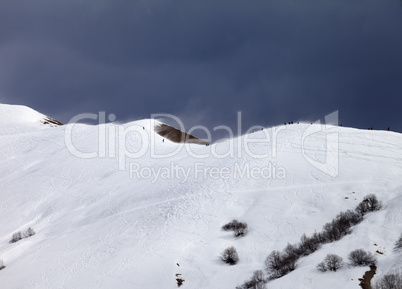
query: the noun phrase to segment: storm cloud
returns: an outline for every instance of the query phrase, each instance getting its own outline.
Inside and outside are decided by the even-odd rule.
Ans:
[[[385,129],[390,125],[392,130],[402,131],[400,108],[402,104],[402,2],[398,0],[336,1],[322,0],[288,1],[245,1],[241,0],[223,1],[162,1],[157,0],[121,1],[90,0],[82,1],[27,0],[16,1],[0,1],[0,102],[26,105],[66,123],[77,113],[104,111],[116,114],[117,120],[124,121],[141,118],[149,118],[152,113],[170,113],[182,117],[187,127],[204,124],[210,128],[217,125],[236,125],[236,111],[243,111],[243,126],[260,125],[268,126],[290,121],[315,120],[339,109],[340,121],[346,126]]]

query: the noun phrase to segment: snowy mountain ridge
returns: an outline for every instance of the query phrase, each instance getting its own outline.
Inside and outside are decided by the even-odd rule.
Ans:
[[[264,259],[274,250],[283,250],[288,243],[298,243],[303,234],[311,235],[342,211],[353,209],[366,195],[374,193],[384,205],[380,211],[367,214],[362,222],[353,228],[353,233],[335,242],[325,245],[318,251],[298,261],[296,270],[267,284],[267,288],[356,288],[367,267],[351,267],[347,265],[347,255],[352,250],[362,248],[375,254],[378,260],[376,277],[402,268],[401,254],[393,252],[393,247],[402,231],[402,134],[384,131],[369,131],[343,127],[329,127],[328,133],[317,124],[297,124],[270,128],[206,146],[193,144],[177,144],[164,139],[154,131],[155,120],[141,120],[123,124],[108,123],[95,126],[80,124],[53,127],[43,125],[44,115],[25,107],[0,105],[0,258],[7,265],[0,273],[1,288],[176,288],[178,276],[184,280],[182,288],[234,288],[250,278],[254,270],[264,270]],[[338,272],[319,272],[315,267],[328,254],[339,254],[346,262]],[[235,218],[248,224],[249,233],[241,238],[235,238],[220,227]],[[229,246],[235,246],[239,255],[239,263],[232,267],[220,261],[220,253]],[[9,243],[13,233],[27,230],[30,226],[37,234],[14,243]],[[328,154],[330,134],[336,137],[336,151]],[[331,165],[327,172],[319,168],[318,163]],[[315,134],[306,134],[312,127]],[[250,137],[254,141],[244,145]],[[336,167],[336,176],[330,175]]]
[[[0,129],[2,129],[4,134],[11,134],[24,132],[28,132],[32,130],[39,129],[43,126],[43,124],[51,126],[58,126],[63,125],[62,123],[36,111],[26,106],[20,105],[12,105],[4,104],[0,103]]]

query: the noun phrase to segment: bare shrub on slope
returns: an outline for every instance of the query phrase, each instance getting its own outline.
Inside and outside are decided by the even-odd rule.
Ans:
[[[402,233],[401,235],[398,240],[397,240],[395,244],[394,251],[397,251],[402,250]]]
[[[275,250],[266,258],[265,263],[265,267],[269,277],[269,279],[274,279],[279,278],[285,275],[294,270],[295,270],[296,266],[296,262],[298,258],[298,256],[293,254],[282,253],[278,251]]]
[[[227,248],[222,252],[221,257],[222,261],[230,265],[236,265],[239,260],[238,254],[236,249],[234,249],[236,248],[232,246]]]
[[[356,249],[358,250],[351,251],[349,255],[348,254],[348,258],[351,263],[351,265],[356,266],[368,266],[375,265],[376,261],[376,260],[375,256],[371,253],[362,249]]]
[[[22,234],[19,230],[19,232],[14,233],[11,240],[10,239],[10,243],[14,243],[17,242],[22,239]]]
[[[20,241],[21,239],[30,237],[34,235],[35,235],[35,231],[30,227],[23,233],[21,231],[14,233],[11,240],[10,239],[10,243],[14,243]]]
[[[384,275],[381,279],[377,281],[373,287],[373,289],[402,289],[402,274],[400,273],[396,273],[392,274],[388,274]]]
[[[343,259],[339,256],[334,254],[328,254],[325,258],[323,262],[322,262],[317,265],[317,269],[323,272],[327,271],[327,270],[336,272],[337,270],[341,268]]]
[[[6,266],[4,264],[3,260],[0,260],[0,270],[4,269]]]
[[[27,238],[32,236],[35,235],[35,232],[30,226],[25,233],[24,231],[24,238]]]
[[[223,230],[228,231],[233,231],[235,237],[241,237],[246,235],[247,233],[247,227],[248,227],[246,223],[240,222],[237,220],[235,219],[230,222],[226,224],[222,227]]]
[[[237,286],[236,289],[265,289],[266,287],[266,283],[267,281],[265,280],[263,272],[260,270],[258,270],[254,272],[253,275],[250,280],[244,282],[241,286]]]
[[[356,206],[356,211],[363,216],[364,215],[369,212],[371,212],[379,210],[383,207],[382,206],[381,202],[377,200],[377,198],[375,194],[372,194],[365,196],[362,202],[358,204],[357,208]]]

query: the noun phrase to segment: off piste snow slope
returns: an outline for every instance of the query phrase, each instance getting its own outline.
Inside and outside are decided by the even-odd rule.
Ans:
[[[377,277],[402,267],[401,255],[391,251],[402,230],[402,137],[399,133],[305,124],[296,124],[266,129],[206,146],[172,143],[153,132],[156,120],[143,120],[122,124],[103,124],[96,126],[79,124],[51,127],[39,122],[44,116],[25,107],[0,105],[0,257],[7,267],[0,271],[0,288],[86,288],[177,288],[177,276],[185,280],[181,288],[234,288],[250,277],[255,270],[263,270],[265,257],[273,250],[282,250],[288,243],[297,243],[304,232],[309,236],[342,211],[355,208],[365,195],[373,193],[383,202],[383,209],[366,215],[364,221],[352,229],[353,233],[336,242],[325,245],[318,251],[299,260],[296,270],[281,278],[268,283],[268,288],[358,288],[359,280],[368,268],[350,268],[346,265],[336,272],[317,272],[316,265],[329,253],[340,255],[346,261],[350,250],[362,248],[375,254],[378,259]],[[245,237],[235,239],[231,233],[220,230],[223,225],[234,218],[247,223],[250,230]],[[221,252],[231,245],[237,249],[240,260],[236,266],[225,265],[220,259]],[[9,244],[13,233],[30,228],[35,229],[36,235]],[[246,138],[258,140],[245,146]]]

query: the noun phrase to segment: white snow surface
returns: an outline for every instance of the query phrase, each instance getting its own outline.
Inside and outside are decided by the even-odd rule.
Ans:
[[[43,115],[25,107],[0,105],[0,257],[7,267],[0,271],[0,289],[29,288],[97,288],[177,288],[176,273],[185,280],[181,288],[234,288],[250,278],[254,270],[264,270],[264,260],[272,250],[281,250],[289,243],[297,243],[304,232],[310,235],[332,220],[339,212],[354,208],[368,194],[374,193],[383,203],[383,209],[366,215],[363,222],[353,228],[353,233],[336,242],[324,245],[320,250],[299,260],[297,269],[286,276],[268,283],[266,288],[360,288],[358,280],[369,267],[354,268],[347,265],[347,255],[352,250],[362,248],[375,254],[379,260],[375,279],[388,272],[402,268],[401,253],[394,253],[392,249],[402,230],[402,135],[394,132],[361,130],[343,127],[334,127],[330,130],[339,136],[339,174],[334,177],[327,175],[310,164],[303,155],[302,149],[310,155],[322,160],[326,149],[324,133],[314,134],[302,145],[301,137],[311,124],[296,124],[283,126],[276,139],[276,156],[272,155],[273,142],[267,141],[251,144],[251,151],[256,153],[269,152],[269,156],[258,158],[251,156],[240,143],[247,137],[262,138],[269,129],[207,146],[170,143],[153,132],[153,120],[142,120],[124,124],[111,124],[96,126],[80,124],[57,127],[44,126],[36,123]],[[121,159],[113,156],[113,145],[98,144],[104,130],[108,134],[132,127],[139,128],[137,133],[126,134],[124,146],[130,151],[147,150],[141,157]],[[268,167],[269,163],[277,169],[283,168],[285,176],[265,178],[242,177],[233,173],[235,167]],[[189,178],[171,175],[155,179],[136,175],[130,168],[142,168],[143,175],[153,169],[172,173],[175,165],[191,171]],[[319,272],[315,267],[329,253],[340,255],[346,264],[336,272]],[[234,219],[248,223],[249,232],[245,237],[236,239],[230,232],[222,231],[221,226]],[[97,157],[86,159],[75,156],[67,149],[65,134],[71,129],[75,147],[82,152],[100,152]],[[235,266],[225,265],[220,259],[220,253],[229,246],[236,246],[241,261]],[[197,168],[227,168],[230,172],[227,178],[215,178],[213,174],[195,174]],[[26,230],[31,226],[37,234],[13,244],[9,243],[13,233]],[[235,156],[218,157],[211,155],[212,150],[224,154],[232,144]],[[180,151],[167,158],[151,156],[152,147],[159,156],[180,149]],[[210,155],[202,159],[192,156],[190,152]]]
[[[0,104],[0,125],[4,126],[5,125],[17,125],[25,123],[26,124],[33,123],[37,123],[41,120],[45,118],[46,116],[26,106],[16,105]]]
[[[29,132],[33,130],[43,128],[43,121],[48,117],[26,106],[20,105],[15,105],[1,104],[0,102],[0,131],[4,134],[13,134],[25,132]]]

